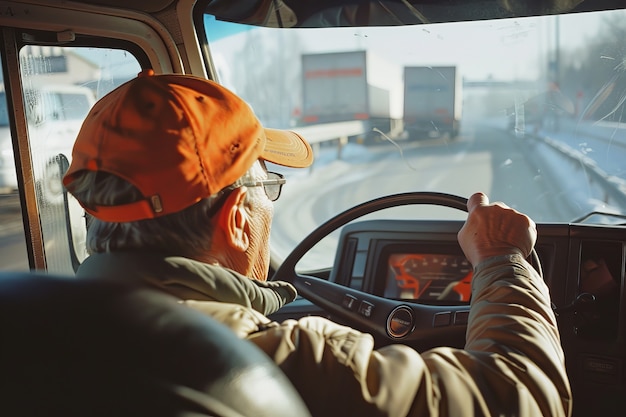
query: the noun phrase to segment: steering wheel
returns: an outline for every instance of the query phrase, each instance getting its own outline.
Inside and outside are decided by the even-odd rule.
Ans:
[[[456,209],[467,212],[467,199],[456,195],[433,192],[409,192],[380,197],[360,204],[339,214],[322,224],[301,241],[287,257],[276,271],[271,280],[288,281],[295,286],[299,294],[331,314],[341,318],[350,324],[369,332],[391,340],[414,341],[424,340],[435,337],[456,334],[464,337],[469,311],[469,305],[432,305],[384,298],[357,290],[322,279],[297,273],[295,267],[299,260],[317,243],[332,232],[353,220],[368,214],[388,208],[409,205],[437,205]],[[530,261],[541,275],[541,268],[537,254],[533,249]]]

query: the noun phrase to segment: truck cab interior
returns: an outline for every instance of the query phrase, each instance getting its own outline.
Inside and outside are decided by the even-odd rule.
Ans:
[[[280,0],[91,0],[57,1],[19,0],[0,2],[0,53],[4,103],[0,108],[0,331],[16,343],[0,342],[0,366],[22,379],[2,377],[0,398],[13,396],[13,405],[29,402],[15,387],[28,385],[36,372],[68,354],[83,361],[93,358],[82,350],[106,346],[149,324],[131,308],[120,315],[105,301],[126,288],[89,289],[73,277],[86,256],[87,215],[61,183],[80,124],[93,102],[148,68],[158,73],[188,73],[220,82],[248,102],[264,126],[296,130],[312,144],[316,161],[306,170],[271,166],[288,180],[275,207],[270,241],[271,259],[268,279],[292,282],[300,296],[270,317],[278,321],[317,314],[372,334],[378,346],[400,343],[421,351],[437,346],[464,347],[473,272],[456,239],[466,217],[466,199],[478,190],[532,217],[539,233],[531,262],[541,273],[551,292],[572,390],[574,416],[622,416],[626,411],[626,78],[626,3],[622,0]],[[242,372],[256,384],[262,374],[276,382],[278,408],[266,415],[307,415],[291,386],[247,344],[241,350],[211,322],[186,313],[159,296],[140,291],[124,299],[128,305],[135,302],[226,338],[234,369],[263,368],[260,374]],[[194,381],[215,388],[210,394],[225,400],[205,415],[261,415],[252,403],[230,409],[241,386],[221,367],[214,381]],[[107,334],[81,333],[89,318],[106,324]],[[44,397],[56,407],[65,407],[61,388]],[[158,386],[144,386],[139,394],[158,397]],[[62,365],[56,366],[40,386],[51,384]],[[228,355],[206,340],[218,359]],[[14,415],[39,415],[34,406]],[[137,338],[134,356],[145,348]],[[111,371],[97,366],[94,373]],[[195,377],[169,374],[173,378]]]

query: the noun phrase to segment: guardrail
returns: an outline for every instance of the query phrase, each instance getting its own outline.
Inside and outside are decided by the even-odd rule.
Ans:
[[[348,143],[348,138],[352,136],[357,136],[365,133],[368,126],[365,121],[349,121],[345,122],[340,122],[294,127],[289,129],[303,136],[312,146],[314,153],[318,153],[319,147],[321,142],[333,141],[337,140],[337,158],[341,159],[342,148]]]
[[[546,137],[540,137],[545,143],[570,160],[576,163],[576,166],[585,166],[586,170],[589,175],[588,185],[593,186],[594,184],[599,184],[603,193],[602,200],[609,204],[613,202],[622,207],[626,206],[626,180],[610,175],[600,168],[594,160],[583,154],[579,151],[575,150],[559,141]]]
[[[573,164],[573,168],[579,170],[584,167],[585,173],[580,178],[586,178],[586,191],[593,190],[597,199],[610,206],[621,208],[626,207],[626,180],[607,173],[591,158],[580,151],[549,135],[540,132],[528,135],[545,144],[562,156],[568,161]],[[591,130],[591,124],[586,125],[578,124],[575,130],[562,125],[561,130],[576,134],[579,138],[590,137],[610,142],[614,146],[625,147],[623,125],[618,126],[594,124]]]
[[[340,122],[294,127],[290,129],[302,135],[310,144],[358,135],[365,133],[367,126],[364,121],[348,121],[346,122]]]

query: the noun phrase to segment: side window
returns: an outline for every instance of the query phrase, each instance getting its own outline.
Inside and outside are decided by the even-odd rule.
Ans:
[[[92,94],[84,94],[69,92],[58,92],[54,97],[55,104],[60,111],[56,113],[61,120],[83,120],[86,114],[86,109],[90,109],[92,102],[91,98]]]
[[[32,158],[32,169],[35,185],[45,251],[47,271],[54,273],[73,273],[78,264],[86,257],[85,244],[86,230],[83,210],[73,198],[65,192],[60,179],[70,163],[73,143],[84,119],[96,100],[124,82],[134,77],[141,69],[137,59],[129,51],[115,49],[99,48],[25,46],[20,51],[20,63],[26,119]],[[18,187],[10,138],[7,146],[1,141],[2,151],[2,183],[3,197],[16,195],[15,191]],[[25,251],[22,262],[15,264],[15,256],[11,257],[13,264],[8,265],[9,260],[1,260],[0,269],[24,270],[29,268]],[[0,129],[4,130],[3,115],[0,111]],[[16,247],[25,249],[23,237]],[[6,103],[3,97],[1,108]],[[16,234],[22,233],[21,228]]]

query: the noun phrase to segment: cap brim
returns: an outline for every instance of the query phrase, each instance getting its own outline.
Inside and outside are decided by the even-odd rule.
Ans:
[[[265,147],[260,157],[265,160],[279,165],[296,168],[302,168],[310,166],[313,161],[313,152],[309,143],[303,138],[296,133],[292,131],[272,129],[265,128],[266,140]]]

